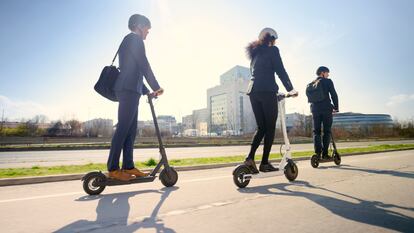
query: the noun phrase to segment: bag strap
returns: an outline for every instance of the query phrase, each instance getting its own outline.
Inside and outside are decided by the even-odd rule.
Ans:
[[[313,82],[314,84],[318,85],[320,82],[322,78],[320,77],[316,78]]]
[[[113,64],[119,52],[120,48],[121,47],[119,47],[112,61],[111,66],[113,66]]]

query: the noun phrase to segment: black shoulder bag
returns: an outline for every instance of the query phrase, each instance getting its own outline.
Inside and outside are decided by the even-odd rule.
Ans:
[[[118,68],[115,66],[113,64],[118,54],[119,50],[119,48],[115,55],[110,66],[105,66],[102,71],[98,80],[94,87],[95,91],[97,92],[104,97],[112,101],[118,101],[114,90],[113,89],[117,78],[120,72]]]

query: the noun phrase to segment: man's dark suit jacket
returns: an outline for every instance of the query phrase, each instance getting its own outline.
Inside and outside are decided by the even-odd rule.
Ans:
[[[311,103],[311,112],[314,113],[332,113],[333,109],[334,109],[339,112],[338,96],[336,91],[332,80],[327,78],[318,77],[317,79],[319,79],[322,85],[325,97],[323,101],[315,103]],[[332,106],[331,99],[332,98],[333,105]]]
[[[143,82],[143,78],[144,76],[151,89],[155,91],[161,88],[160,87],[154,75],[146,56],[144,42],[140,35],[129,33],[123,40],[120,46],[119,51],[119,63],[120,73],[115,84],[114,89],[116,91],[121,91],[126,90],[136,92],[140,94],[144,94],[148,91]]]

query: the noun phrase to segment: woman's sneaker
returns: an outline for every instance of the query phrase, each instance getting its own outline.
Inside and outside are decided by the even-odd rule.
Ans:
[[[269,163],[265,164],[261,164],[259,168],[260,171],[263,172],[268,172],[277,171],[278,169],[274,167]]]
[[[255,174],[259,173],[259,172],[256,165],[254,160],[252,159],[247,159],[244,161],[244,165],[248,166],[253,174]]]

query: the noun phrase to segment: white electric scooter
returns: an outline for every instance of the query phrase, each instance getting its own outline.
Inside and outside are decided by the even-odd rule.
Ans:
[[[285,151],[281,160],[278,166],[276,166],[277,170],[270,172],[264,172],[253,174],[250,168],[243,164],[239,165],[234,169],[233,174],[233,180],[236,186],[240,188],[245,188],[249,183],[251,179],[263,178],[282,175],[284,174],[289,181],[293,181],[297,178],[298,174],[298,169],[291,157],[291,152],[290,143],[287,134],[286,124],[285,99],[291,97],[297,97],[297,92],[293,94],[286,94],[278,93],[278,107],[280,112],[282,132],[283,132],[284,143],[284,147]]]

